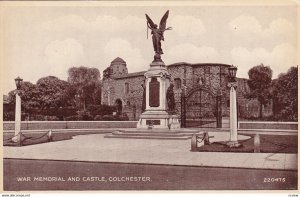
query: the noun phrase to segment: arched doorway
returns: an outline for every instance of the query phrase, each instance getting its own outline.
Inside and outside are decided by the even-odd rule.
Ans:
[[[200,86],[199,86],[195,88],[194,88],[187,93],[184,97],[184,103],[181,103],[185,106],[181,109],[185,109],[180,113],[185,113],[181,116],[185,119],[181,121],[184,122],[184,127],[195,127],[214,128],[219,127],[220,115],[221,117],[220,110],[219,97],[215,96],[210,90],[204,87]]]
[[[118,98],[115,102],[115,104],[117,111],[117,115],[121,115],[122,113],[122,101],[119,99]]]

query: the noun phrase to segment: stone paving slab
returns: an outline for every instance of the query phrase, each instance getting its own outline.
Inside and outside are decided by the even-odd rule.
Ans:
[[[271,153],[240,153],[208,152],[190,152],[191,140],[158,140],[130,139],[104,138],[104,134],[92,134],[90,135],[83,135],[75,136],[74,139],[21,147],[4,147],[4,158],[38,159],[57,160],[85,161],[102,162],[113,162],[130,163],[153,164],[183,165],[196,166],[223,167],[244,168],[273,169],[290,170],[297,170],[297,154]],[[229,139],[229,133],[217,132],[210,132],[209,136],[215,136],[214,141],[224,141]],[[248,136],[239,135],[239,139],[246,139]]]

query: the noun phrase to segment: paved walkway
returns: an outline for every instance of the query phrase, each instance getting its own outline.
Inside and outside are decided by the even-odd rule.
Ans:
[[[4,147],[4,158],[38,159],[57,160],[85,161],[104,162],[136,163],[151,164],[185,165],[194,166],[226,167],[243,168],[270,169],[293,170],[297,170],[297,154],[269,153],[231,153],[209,152],[190,152],[190,140],[176,140],[124,139],[104,138],[104,134],[92,134],[90,135],[79,135],[70,140],[60,141],[21,147]],[[215,136],[210,141],[221,141],[229,139],[229,133],[221,132],[210,132],[209,135]],[[248,136],[239,135],[239,139],[246,139]]]

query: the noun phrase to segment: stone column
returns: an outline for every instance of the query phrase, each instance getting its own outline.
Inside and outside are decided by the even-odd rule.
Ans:
[[[145,82],[146,88],[146,109],[144,110],[149,110],[150,109],[149,102],[149,83],[151,79],[152,78],[146,78]]]
[[[230,87],[230,139],[228,143],[226,144],[230,147],[239,147],[240,145],[238,142],[237,125],[237,105],[236,94],[237,82],[235,81],[233,82],[229,82],[228,87]]]
[[[230,91],[230,141],[235,142],[237,142],[237,115],[236,98],[236,91],[234,86],[231,86]]]
[[[16,96],[15,113],[15,135],[12,139],[13,142],[19,142],[20,138],[19,134],[21,130],[21,100],[20,96],[17,91]]]
[[[166,98],[167,90],[169,86],[169,77],[168,79],[166,73],[164,76],[163,74],[160,78],[161,82],[161,98],[160,96],[161,104],[161,109],[165,111],[166,109],[167,111],[167,105],[166,105],[167,103]]]

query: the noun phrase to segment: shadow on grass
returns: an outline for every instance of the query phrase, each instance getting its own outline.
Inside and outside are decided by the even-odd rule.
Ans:
[[[298,153],[298,136],[282,135],[260,135],[260,152],[265,153]],[[202,152],[254,152],[254,135],[247,135],[251,137],[251,138],[246,140],[240,141],[238,142],[243,145],[242,146],[238,148],[229,148],[226,144],[225,142],[215,142],[208,145],[204,145],[200,147],[197,148],[197,151]]]

